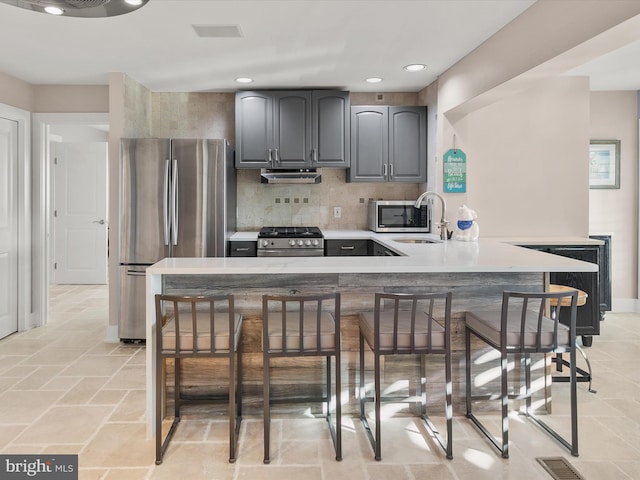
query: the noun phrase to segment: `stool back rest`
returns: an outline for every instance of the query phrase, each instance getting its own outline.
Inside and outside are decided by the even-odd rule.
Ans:
[[[192,296],[166,295],[159,294],[155,295],[156,310],[156,334],[157,348],[159,353],[180,356],[212,356],[218,354],[222,349],[226,353],[231,349],[235,349],[235,332],[236,328],[234,302],[234,295]],[[201,349],[198,343],[200,339],[197,320],[198,314],[207,313],[209,320],[210,345],[208,349]],[[228,322],[229,348],[217,349],[215,339],[216,326],[219,322]],[[175,348],[169,348],[163,344],[163,327],[166,321],[174,320],[175,330]],[[185,332],[192,337],[191,348],[183,348],[181,338]]]
[[[576,333],[576,324],[578,292],[575,290],[562,292],[524,292],[504,291],[501,312],[501,323],[500,340],[504,349],[508,344],[507,342],[509,311],[513,314],[515,304],[519,308],[520,326],[518,352],[524,352],[537,353],[554,351],[558,350],[558,327],[561,308],[568,309],[570,313],[569,340],[571,348],[575,347]],[[535,331],[536,339],[534,348],[526,344],[525,338],[528,313],[535,312],[537,322]],[[542,326],[544,321],[553,321],[552,345],[542,343],[542,339],[544,332]],[[551,303],[557,304],[555,315],[551,315]],[[569,299],[568,303],[562,299]]]
[[[376,351],[380,351],[380,314],[384,309],[384,301],[391,301],[393,306],[393,345],[391,353],[429,353],[439,351],[443,353],[450,350],[451,343],[450,338],[452,292],[439,292],[424,294],[390,293],[376,293],[374,304],[374,347]],[[400,312],[404,310],[410,311],[410,351],[398,347],[398,336]],[[434,350],[432,342],[434,315],[443,316],[445,343],[445,351]],[[416,335],[416,327],[420,325],[420,321],[426,322],[427,338],[427,348],[416,349],[415,341]],[[422,310],[426,315],[426,320],[416,314]]]
[[[263,348],[265,352],[271,351],[269,340],[269,317],[280,313],[280,324],[282,332],[282,345],[281,352],[285,354],[303,355],[323,355],[328,352],[322,348],[321,341],[322,311],[328,311],[333,314],[334,328],[334,344],[337,351],[340,347],[340,293],[335,293],[312,295],[263,295]],[[316,312],[316,321],[311,328],[315,329],[316,344],[314,348],[306,348],[304,340],[310,333],[309,326],[304,324],[304,314],[304,310]],[[294,335],[298,336],[298,348],[293,348],[288,345],[287,319],[296,318],[299,325]],[[274,303],[276,308],[270,312],[270,305],[273,309]]]

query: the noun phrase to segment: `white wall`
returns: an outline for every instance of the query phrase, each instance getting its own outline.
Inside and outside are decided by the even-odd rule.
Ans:
[[[592,92],[590,112],[590,138],[596,140],[621,140],[620,163],[620,189],[594,189],[589,191],[589,234],[612,234],[612,296],[615,310],[630,310],[629,299],[638,299],[638,150],[637,91],[619,91],[617,92]]]
[[[456,134],[457,144],[467,155],[467,194],[448,194],[450,216],[455,219],[455,208],[464,202],[478,212],[482,236],[588,236],[588,164],[584,161],[588,157],[589,105],[589,87],[587,78],[560,77],[539,83],[536,87],[487,106],[467,115],[447,128],[444,150],[452,147],[452,135]]]

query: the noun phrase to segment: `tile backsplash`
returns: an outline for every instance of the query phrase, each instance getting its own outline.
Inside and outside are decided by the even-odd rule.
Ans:
[[[322,168],[322,182],[318,184],[261,184],[259,170],[238,170],[238,231],[255,231],[264,226],[317,226],[322,229],[342,230],[353,229],[367,229],[367,204],[370,199],[399,200],[415,200],[423,190],[420,184],[394,183],[346,183],[347,169]],[[339,218],[334,218],[334,207],[340,207],[341,213]]]

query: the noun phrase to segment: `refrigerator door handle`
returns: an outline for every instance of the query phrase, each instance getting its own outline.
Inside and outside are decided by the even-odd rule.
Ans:
[[[164,233],[164,244],[168,246],[170,239],[169,216],[169,191],[170,169],[170,160],[167,159],[165,165],[164,179],[163,200],[163,211]]]
[[[174,159],[173,162],[172,189],[172,205],[173,209],[172,214],[172,223],[173,227],[172,231],[173,235],[173,245],[177,245],[178,237],[179,224],[178,203],[178,161]]]
[[[135,270],[127,270],[127,275],[134,276],[146,276],[146,272],[145,271]]]

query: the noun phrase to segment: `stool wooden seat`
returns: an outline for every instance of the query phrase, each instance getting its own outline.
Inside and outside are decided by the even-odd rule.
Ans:
[[[592,393],[597,393],[592,388],[592,371],[590,363],[585,352],[576,343],[576,349],[584,359],[587,365],[587,371],[580,368],[576,369],[578,375],[577,382],[589,382],[588,390]],[[584,291],[570,286],[555,284],[549,284],[548,291],[552,293],[564,293],[572,291],[578,291],[577,307],[583,306],[587,303],[588,294]],[[568,361],[564,359],[562,353],[558,353],[552,360],[556,365],[556,372],[562,372],[564,366],[569,366]],[[552,379],[553,382],[569,382],[569,377],[555,376]],[[563,307],[568,306],[567,302],[568,297],[564,297],[559,304]],[[551,308],[557,308],[557,302],[552,299],[550,303]]]
[[[585,305],[588,297],[587,293],[581,290],[569,286],[554,284],[550,284],[548,290],[549,292],[554,293],[563,293],[575,290],[578,292],[577,306],[579,307]],[[568,302],[569,297],[563,297],[562,301],[561,306],[569,306]],[[557,301],[552,300],[550,303],[551,306],[557,306]]]

